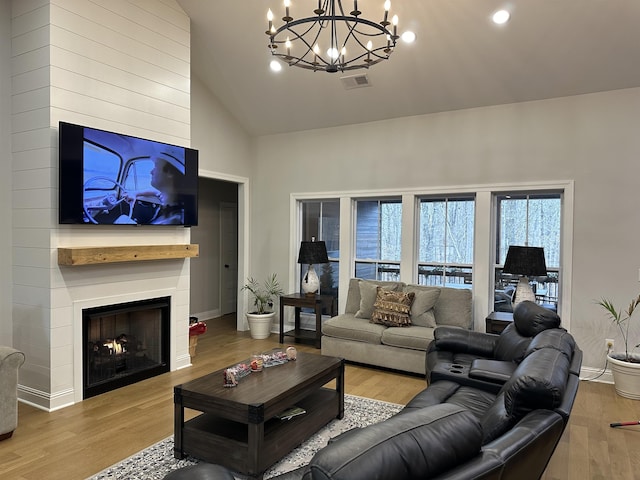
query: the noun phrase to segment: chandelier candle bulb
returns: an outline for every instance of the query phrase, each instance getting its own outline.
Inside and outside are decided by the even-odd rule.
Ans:
[[[317,43],[313,48],[314,56],[314,65],[318,65],[317,58],[318,53],[319,55],[320,49]]]
[[[390,8],[390,0],[386,0],[384,4],[384,7],[385,11],[383,21],[380,23],[384,26],[389,25],[388,18],[388,16]]]
[[[287,23],[294,19],[291,17],[290,16],[290,12],[289,7],[290,9],[291,1],[289,0],[284,0],[285,10],[285,17],[283,17],[283,21],[287,22]]]

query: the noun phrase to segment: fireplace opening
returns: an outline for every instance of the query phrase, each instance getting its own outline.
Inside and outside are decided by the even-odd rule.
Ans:
[[[169,349],[169,333],[170,297],[158,298],[92,308],[83,310],[83,398],[87,398],[137,382],[169,371],[168,353]]]

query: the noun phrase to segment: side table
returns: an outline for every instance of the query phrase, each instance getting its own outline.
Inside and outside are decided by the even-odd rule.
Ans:
[[[335,297],[328,295],[307,295],[303,293],[293,293],[280,296],[280,310],[279,321],[280,329],[279,340],[281,344],[284,343],[284,337],[289,336],[294,337],[294,341],[305,340],[312,340],[316,348],[321,348],[321,319],[323,310],[332,316],[337,315],[337,307]],[[304,330],[300,328],[300,313],[302,308],[310,308],[314,310],[316,318],[315,330]],[[284,306],[295,307],[295,320],[294,329],[284,333]]]
[[[486,332],[494,334],[500,334],[509,324],[513,322],[513,312],[491,312],[486,318]]]

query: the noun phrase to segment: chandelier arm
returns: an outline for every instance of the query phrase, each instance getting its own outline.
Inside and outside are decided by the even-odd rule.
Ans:
[[[381,35],[392,35],[392,33],[385,27],[375,22],[358,17],[339,15],[334,15],[332,16],[325,16],[323,18],[332,22],[353,22],[356,24],[360,24],[369,26],[379,31],[379,34],[370,34],[370,36]],[[283,25],[276,29],[275,33],[272,34],[272,37],[276,37],[282,32],[290,28],[291,27],[307,23],[320,23],[317,17],[307,17],[305,18],[295,19]]]
[[[319,60],[318,65],[328,65],[330,64],[321,54],[313,52],[313,45],[317,44],[319,37],[322,32],[319,28],[312,42],[308,42],[304,36],[311,32],[314,26],[312,24],[304,33],[300,34],[289,26],[289,27],[283,30],[290,32],[294,38],[289,40],[299,40],[306,45],[307,49],[304,54],[298,57],[282,54],[275,54],[272,49],[272,54],[278,57],[286,63],[292,66],[298,66],[301,61],[313,67],[314,64],[303,58],[308,54],[312,54],[315,60]],[[274,39],[272,43],[281,44],[285,43],[285,41],[279,41]],[[294,58],[298,61],[291,62]]]
[[[299,39],[304,40],[304,36],[308,34],[311,30],[312,31],[315,25],[310,25],[307,30],[300,34],[296,31],[291,28],[291,23],[284,25],[277,30],[271,37],[272,43],[277,44],[285,44],[286,40],[276,40],[276,36],[283,32],[288,32],[294,35],[295,39]],[[320,29],[315,38],[316,42],[320,34],[321,30]]]
[[[365,49],[365,55],[368,50],[366,46],[355,33],[359,33],[355,28],[356,24],[352,26],[347,22],[345,22],[348,32],[342,45],[344,48],[351,37],[364,51]],[[372,34],[361,33],[359,35],[364,35],[368,37],[376,37],[381,35],[380,33]],[[374,50],[377,50],[381,48],[387,48],[385,47],[380,47]]]

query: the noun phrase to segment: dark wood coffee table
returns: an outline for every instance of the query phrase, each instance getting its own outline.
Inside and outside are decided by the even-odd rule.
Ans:
[[[183,458],[188,454],[208,462],[220,464],[235,471],[260,479],[264,471],[328,423],[334,418],[344,418],[344,360],[339,358],[299,352],[296,360],[285,364],[266,368],[261,372],[255,372],[240,380],[237,387],[223,387],[223,369],[181,385],[174,386],[174,457]],[[305,409],[306,413],[288,420],[278,420],[275,416],[295,405]],[[203,413],[185,423],[185,408],[193,409]],[[324,386],[335,379],[335,389]]]

